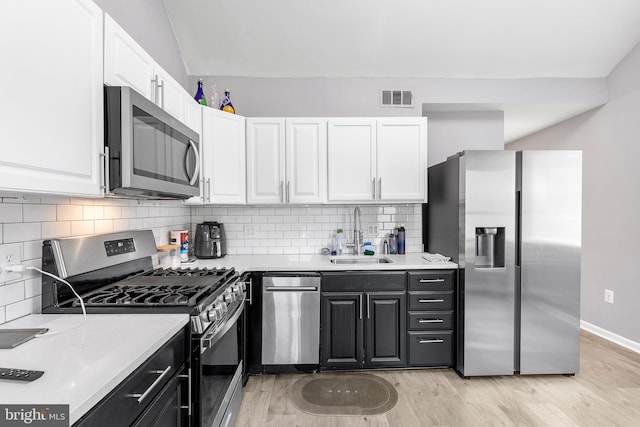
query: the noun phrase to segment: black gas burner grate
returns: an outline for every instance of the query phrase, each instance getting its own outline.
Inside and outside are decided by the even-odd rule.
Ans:
[[[204,276],[208,277],[213,276],[226,276],[232,274],[234,270],[232,269],[205,269],[207,268],[199,269],[180,268],[176,269],[158,269],[150,271],[142,275],[147,277],[151,276],[156,277],[179,277],[200,276]]]

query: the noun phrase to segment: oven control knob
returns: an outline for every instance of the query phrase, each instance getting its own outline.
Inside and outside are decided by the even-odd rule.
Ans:
[[[220,313],[224,313],[227,311],[227,307],[225,303],[223,302],[219,302],[218,304],[217,302],[215,307]]]
[[[202,321],[205,322],[209,322],[209,312],[207,311],[202,311],[199,316]]]
[[[240,291],[240,292],[244,292],[246,289],[246,287],[245,282],[239,282],[238,287]]]

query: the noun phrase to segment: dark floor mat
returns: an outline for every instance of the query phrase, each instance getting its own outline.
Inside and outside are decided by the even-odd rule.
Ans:
[[[369,374],[339,373],[341,374],[321,374],[307,375],[297,380],[291,387],[289,393],[291,401],[299,409],[310,414],[321,415],[374,415],[381,414],[393,408],[397,402],[399,396],[394,386],[383,378]]]

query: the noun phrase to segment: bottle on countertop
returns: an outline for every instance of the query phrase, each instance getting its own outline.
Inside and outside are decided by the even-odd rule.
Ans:
[[[397,230],[398,230],[398,254],[405,254],[406,246],[405,233],[405,229],[403,224],[400,224]]]
[[[212,85],[211,100],[211,107],[215,108],[219,105],[220,105],[219,95],[217,91],[217,87],[215,83]]]
[[[397,238],[396,234],[392,233],[390,233],[388,238],[389,244],[389,254],[397,254]]]
[[[388,255],[389,253],[389,244],[387,239],[385,239],[383,245],[383,253],[384,255]]]
[[[206,97],[203,90],[203,82],[201,78],[198,82],[198,86],[197,91],[194,97],[195,100],[200,104],[206,106],[207,104]]]
[[[220,110],[233,114],[235,114],[235,109],[232,104],[230,100],[230,93],[229,89],[226,89],[224,98],[220,106]]]

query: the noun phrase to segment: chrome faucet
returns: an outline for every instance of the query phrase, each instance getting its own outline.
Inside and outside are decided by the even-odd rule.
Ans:
[[[361,212],[359,207],[355,207],[354,211],[354,215],[353,230],[354,235],[353,239],[354,249],[353,248],[354,255],[360,255],[361,248],[363,244],[363,235],[361,221]]]

